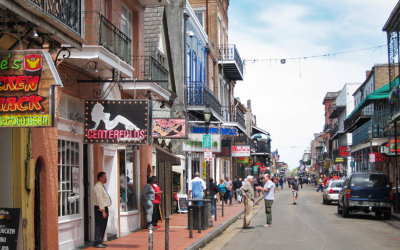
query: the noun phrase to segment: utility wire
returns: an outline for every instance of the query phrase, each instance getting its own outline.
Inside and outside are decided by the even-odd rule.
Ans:
[[[292,57],[284,58],[286,57],[280,58],[274,58],[254,59],[245,59],[244,58],[243,63],[251,62],[249,63],[263,62],[280,61],[283,65],[288,60],[297,60],[315,58],[319,58],[333,56],[344,54],[348,54],[357,52],[362,51],[371,50],[375,50],[384,47],[388,46],[385,44],[386,45],[381,45],[372,47],[357,49],[345,51],[328,53],[316,55],[306,56],[296,57]]]

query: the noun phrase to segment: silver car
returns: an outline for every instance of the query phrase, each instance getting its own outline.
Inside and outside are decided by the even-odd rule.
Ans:
[[[333,180],[329,182],[327,187],[324,189],[323,194],[323,203],[325,204],[329,204],[333,201],[337,202],[339,197],[339,193],[343,186],[344,181],[342,180]]]

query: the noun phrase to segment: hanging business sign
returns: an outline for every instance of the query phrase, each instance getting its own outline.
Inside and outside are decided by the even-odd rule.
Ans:
[[[245,146],[240,145],[236,145],[231,147],[231,151],[232,157],[250,157],[250,146],[247,145]]]
[[[348,146],[339,146],[339,156],[342,157],[348,157],[349,155],[349,150]]]
[[[237,135],[237,129],[233,128],[225,127],[217,128],[219,127],[208,127],[210,128],[204,127],[192,127],[191,129],[191,133],[198,134],[207,134],[205,133],[212,134],[229,135],[233,135],[233,136]]]
[[[87,143],[119,143],[142,144],[147,144],[149,136],[149,131],[148,127],[149,123],[149,104],[147,100],[137,100],[133,101],[129,100],[85,100],[85,130],[84,141]]]
[[[336,157],[338,158],[335,158],[335,162],[344,162],[344,158],[340,157]]]
[[[249,162],[249,157],[238,157],[237,159],[237,163],[244,164],[248,164]]]
[[[192,152],[202,152],[204,151],[203,142],[203,135],[201,134],[188,134],[188,138],[184,139],[183,146],[183,151]],[[211,137],[211,151],[214,152],[221,152],[221,142],[220,135],[210,135]]]
[[[156,119],[152,119],[152,137],[157,138],[172,138],[170,139],[179,138],[183,138],[187,137],[186,130],[186,119],[178,119],[162,118],[158,118]]]
[[[63,86],[51,57],[48,53],[41,50],[20,50],[14,51],[0,52],[0,127],[49,127],[54,125],[54,116],[55,104],[54,85]]]
[[[17,249],[18,236],[18,232],[20,223],[20,208],[0,208],[0,249]]]

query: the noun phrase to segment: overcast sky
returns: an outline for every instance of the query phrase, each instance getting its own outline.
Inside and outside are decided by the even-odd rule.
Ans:
[[[322,131],[324,123],[324,108],[322,103],[327,91],[340,91],[345,83],[364,82],[366,73],[374,64],[387,63],[387,47],[359,51],[351,53],[333,55],[336,53],[386,45],[386,34],[381,30],[397,2],[393,0],[344,0],[338,1],[322,0],[232,0],[229,7],[229,42],[236,45],[243,60],[263,59],[259,61],[246,61],[244,79],[236,83],[235,94],[245,105],[248,99],[252,100],[253,113],[257,116],[257,125],[271,134],[272,142],[272,150],[278,149],[282,160],[288,163],[290,168],[297,167],[305,149],[309,146],[314,134]],[[286,59],[286,64],[281,64],[279,59]],[[311,57],[326,54],[332,55],[322,57]]]

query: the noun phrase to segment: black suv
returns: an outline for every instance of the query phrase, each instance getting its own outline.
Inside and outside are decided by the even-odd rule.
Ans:
[[[364,211],[365,213],[374,212],[379,219],[383,214],[385,219],[391,219],[391,204],[392,200],[391,185],[388,176],[382,173],[376,172],[377,173],[358,172],[353,174],[346,179],[339,194],[338,207],[338,214],[342,214],[343,217],[347,217],[350,212]]]

